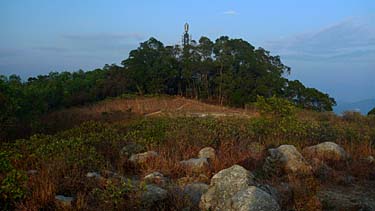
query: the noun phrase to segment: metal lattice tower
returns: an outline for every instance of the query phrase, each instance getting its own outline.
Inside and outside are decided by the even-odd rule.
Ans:
[[[183,35],[182,40],[183,46],[186,46],[190,44],[191,37],[188,32],[189,30],[189,24],[187,23],[185,23],[184,27],[184,31],[185,31]]]

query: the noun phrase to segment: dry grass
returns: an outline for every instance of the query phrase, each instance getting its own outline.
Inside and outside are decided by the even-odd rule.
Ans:
[[[253,117],[259,115],[253,110],[232,108],[209,104],[202,102],[177,96],[173,97],[167,96],[163,96],[159,97],[139,97],[132,99],[110,99],[92,105],[81,107],[75,107],[50,113],[42,118],[42,122],[46,125],[46,130],[54,132],[54,128],[67,129],[73,126],[89,120],[113,122],[123,120],[128,120],[138,116],[203,116],[208,115],[216,117],[230,116]]]

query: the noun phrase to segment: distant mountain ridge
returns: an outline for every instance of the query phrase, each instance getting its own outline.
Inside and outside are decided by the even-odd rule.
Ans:
[[[353,102],[340,102],[336,103],[339,104],[333,108],[335,113],[340,114],[345,111],[357,111],[365,115],[373,108],[375,107],[375,98],[373,99],[369,99]]]

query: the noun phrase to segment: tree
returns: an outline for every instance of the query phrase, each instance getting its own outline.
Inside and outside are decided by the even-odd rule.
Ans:
[[[368,112],[368,116],[373,115],[375,116],[375,106],[373,109]]]

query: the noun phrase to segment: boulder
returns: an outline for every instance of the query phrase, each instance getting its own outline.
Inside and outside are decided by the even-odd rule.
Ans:
[[[73,203],[74,198],[72,197],[61,195],[56,195],[55,198],[57,205],[61,208],[70,208],[72,205],[72,201]]]
[[[34,175],[38,173],[38,171],[36,170],[28,170],[27,173],[29,175]]]
[[[312,174],[312,168],[307,162],[304,158],[293,145],[282,145],[277,148],[272,148],[268,150],[269,155],[266,159],[263,169],[266,173],[271,174],[280,173],[280,171],[289,174],[308,175]]]
[[[303,153],[307,158],[317,158],[323,161],[342,161],[347,160],[348,156],[344,149],[340,146],[335,143],[331,142],[325,142],[316,145],[304,148]]]
[[[205,172],[209,169],[209,165],[208,160],[207,158],[190,158],[192,159],[181,161],[180,160],[180,164],[184,165],[185,166],[191,170],[192,172],[196,173],[200,173]]]
[[[226,210],[245,211],[278,211],[281,209],[276,201],[272,196],[261,189],[254,186],[249,186],[249,187],[236,193],[231,199],[231,208]]]
[[[148,151],[146,152],[137,154],[133,154],[129,159],[129,161],[130,161],[137,164],[143,164],[147,162],[147,161],[155,158],[158,157],[158,153],[154,151]]]
[[[167,180],[167,179],[164,175],[159,172],[154,172],[150,174],[149,174],[144,177],[144,181],[147,183],[151,183],[163,186],[166,184]]]
[[[202,195],[207,191],[209,186],[207,184],[198,182],[196,183],[188,184],[184,187],[183,191],[184,195],[185,195],[189,198],[191,202],[194,207],[198,207]]]
[[[198,156],[200,158],[207,158],[211,161],[216,159],[216,154],[215,149],[214,149],[211,147],[207,147],[203,148],[199,151]]]
[[[96,179],[101,178],[101,175],[99,173],[95,172],[88,172],[86,175],[87,178],[98,178]]]
[[[164,201],[168,196],[168,192],[165,190],[161,188],[154,185],[146,185],[145,190],[142,194],[141,197],[141,202],[143,207],[145,208],[149,208],[155,205],[160,202]]]
[[[120,155],[125,157],[128,158],[133,154],[141,153],[142,152],[146,151],[146,148],[143,146],[139,144],[131,142],[131,143],[128,144],[123,147],[120,152]]]
[[[370,164],[371,164],[375,163],[375,158],[372,156],[368,156],[368,158],[367,156],[365,160]]]
[[[254,185],[255,183],[253,174],[239,165],[235,165],[231,167],[223,170],[222,170],[213,176],[208,190],[202,195],[200,203],[200,208],[203,210],[228,210],[230,207],[230,199],[238,192],[242,190],[247,189],[250,185]]]

